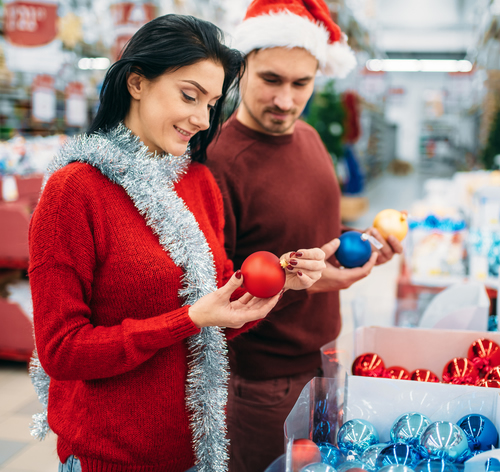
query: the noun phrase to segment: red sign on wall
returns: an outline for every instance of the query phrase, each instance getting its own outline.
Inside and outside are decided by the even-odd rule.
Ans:
[[[141,4],[130,2],[118,2],[110,6],[115,32],[115,40],[113,48],[113,55],[117,60],[123,48],[136,31],[143,25],[156,17],[156,6],[151,3],[145,3]]]
[[[45,1],[8,1],[4,3],[4,11],[5,21],[4,26],[6,38],[11,44],[19,46],[41,46],[49,43],[56,37],[57,31],[56,27],[57,13],[57,2]]]

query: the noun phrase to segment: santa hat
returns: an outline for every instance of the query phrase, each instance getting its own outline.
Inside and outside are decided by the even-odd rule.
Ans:
[[[279,47],[299,47],[305,49],[318,59],[321,72],[326,75],[341,78],[345,77],[356,65],[356,60],[353,52],[347,43],[347,38],[331,18],[328,7],[323,0],[253,0],[248,9],[244,20],[236,29],[234,46],[245,54],[249,54],[252,50]]]

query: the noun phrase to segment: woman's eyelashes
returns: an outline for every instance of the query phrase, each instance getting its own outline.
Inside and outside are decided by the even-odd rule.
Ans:
[[[187,94],[183,91],[181,91],[181,92],[183,96],[186,101],[195,102],[196,100],[196,98],[191,96]]]

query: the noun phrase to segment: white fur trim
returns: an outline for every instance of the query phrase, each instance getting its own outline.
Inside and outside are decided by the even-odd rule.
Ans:
[[[305,49],[318,59],[320,69],[323,74],[335,77],[345,77],[350,70],[355,66],[356,60],[353,52],[347,44],[342,42],[329,43],[330,34],[326,27],[320,22],[313,22],[309,18],[296,15],[288,11],[284,10],[279,12],[273,12],[244,20],[235,30],[233,47],[247,54],[255,49],[263,49],[277,47],[300,47]]]

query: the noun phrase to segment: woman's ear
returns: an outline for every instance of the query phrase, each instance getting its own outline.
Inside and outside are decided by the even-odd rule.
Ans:
[[[130,72],[127,77],[127,87],[130,94],[134,99],[139,100],[144,87],[143,88],[143,83],[144,77],[134,72]]]

